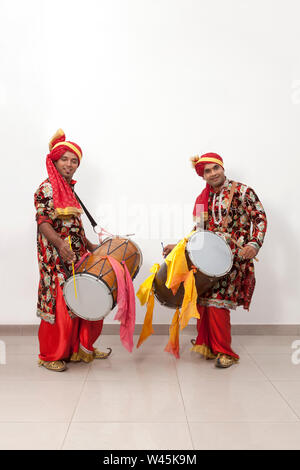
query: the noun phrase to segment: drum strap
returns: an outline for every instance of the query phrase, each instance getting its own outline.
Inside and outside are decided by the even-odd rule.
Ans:
[[[75,192],[74,190],[74,192],[75,196],[78,201],[82,207],[93,228],[94,232],[98,235],[100,243],[102,243],[102,236],[113,236],[113,235],[102,227],[100,232],[96,231],[95,229],[98,225],[97,223],[89,212],[88,210]]]
[[[228,222],[229,212],[231,205],[233,197],[237,184],[237,183],[233,181],[232,184],[229,196],[227,211],[226,215],[222,229],[224,232],[227,230]]]
[[[97,223],[91,215],[83,203],[75,192],[74,191],[75,196],[82,207],[93,228],[94,228],[98,225]]]
[[[93,218],[78,196],[74,191],[75,196],[82,207],[92,226],[94,228],[98,225]],[[61,265],[66,275],[66,279],[67,278],[71,276],[71,274],[68,270],[58,250],[57,251],[60,261]]]

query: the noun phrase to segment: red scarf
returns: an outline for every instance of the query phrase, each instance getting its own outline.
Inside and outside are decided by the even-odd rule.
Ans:
[[[194,219],[196,223],[206,222],[207,221],[208,213],[208,201],[210,190],[211,190],[211,186],[207,183],[205,188],[197,198],[194,206],[193,213]]]

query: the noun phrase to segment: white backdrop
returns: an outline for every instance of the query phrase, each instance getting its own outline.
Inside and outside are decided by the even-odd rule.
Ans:
[[[194,201],[204,186],[203,181],[192,171],[189,161],[191,154],[213,151],[223,155],[227,176],[252,186],[263,202],[269,221],[268,232],[256,266],[257,285],[250,313],[239,309],[231,315],[234,324],[299,324],[299,207],[298,184],[299,178],[300,58],[299,2],[295,0],[90,0],[74,0],[0,0],[0,36],[1,58],[0,91],[1,118],[0,134],[1,156],[1,324],[30,324],[39,322],[35,315],[38,280],[35,239],[36,228],[34,218],[33,193],[46,176],[45,160],[49,139],[60,126],[83,150],[83,161],[77,173],[77,191],[96,219],[110,231],[123,234],[132,232],[144,255],[144,264],[135,282],[136,289],[149,274],[153,262],[161,262],[161,243],[175,242],[190,231],[192,224],[191,213]],[[156,304],[153,323],[170,323],[173,312]],[[142,323],[146,309],[137,303],[137,322]],[[97,241],[85,219],[85,226],[91,242]],[[113,312],[106,321],[113,323]]]

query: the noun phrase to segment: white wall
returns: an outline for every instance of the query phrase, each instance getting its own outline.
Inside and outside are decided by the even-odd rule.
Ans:
[[[162,262],[160,242],[175,241],[188,233],[192,225],[191,212],[195,198],[203,188],[203,181],[190,168],[189,157],[198,152],[216,151],[224,157],[227,176],[253,186],[264,204],[269,220],[268,232],[256,266],[257,284],[251,311],[238,310],[232,314],[232,323],[299,324],[299,210],[298,181],[299,177],[300,59],[299,2],[290,0],[88,0],[84,2],[76,0],[1,0],[0,23],[1,70],[0,79],[1,124],[0,129],[1,169],[1,324],[38,324],[35,312],[38,277],[36,257],[33,192],[46,176],[45,161],[50,137],[61,126],[68,138],[82,146],[84,155],[77,177],[77,191],[96,218],[111,232],[133,233],[144,254],[144,265],[135,283],[136,288],[149,274],[149,267],[155,262]],[[173,312],[156,305],[154,323],[170,323]],[[137,305],[137,322],[143,322],[145,309]],[[91,240],[97,241],[86,222],[84,222]],[[155,210],[160,212],[160,224],[155,223]],[[106,321],[113,323],[112,313]]]

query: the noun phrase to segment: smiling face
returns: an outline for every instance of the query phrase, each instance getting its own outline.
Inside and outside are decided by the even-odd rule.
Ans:
[[[219,165],[214,163],[210,163],[205,165],[204,170],[203,177],[206,182],[211,186],[214,188],[216,188],[220,187],[224,184],[225,180],[225,176],[224,169]]]
[[[66,151],[60,158],[60,159],[55,162],[54,163],[59,173],[70,183],[73,177],[73,176],[79,165],[78,159],[76,155],[72,152],[70,151]]]

